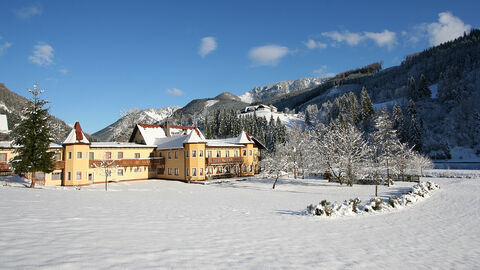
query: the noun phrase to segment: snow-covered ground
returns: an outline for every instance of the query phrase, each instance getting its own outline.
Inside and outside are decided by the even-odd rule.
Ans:
[[[260,179],[207,185],[187,184],[173,181],[153,180],[110,184],[108,193],[103,190],[103,185],[88,186],[80,189],[61,187],[33,189],[0,185],[0,269],[141,269],[145,268],[164,269],[176,268],[189,269],[263,269],[267,268],[340,269],[476,269],[480,260],[478,244],[480,240],[480,179],[454,179],[428,178],[442,187],[430,197],[405,209],[388,213],[331,219],[303,215],[306,206],[324,199],[341,202],[345,199],[360,197],[364,202],[374,195],[374,186],[356,186],[352,188],[319,180],[280,180],[275,191],[271,189],[272,181]],[[397,183],[392,187],[380,186],[381,196],[401,193],[408,190],[414,183]]]

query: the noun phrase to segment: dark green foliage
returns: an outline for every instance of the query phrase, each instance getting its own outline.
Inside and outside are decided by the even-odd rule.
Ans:
[[[330,206],[331,203],[325,200],[322,200],[320,203],[320,205],[322,206],[321,210],[320,208],[317,208],[318,211],[319,209],[320,215],[326,214],[324,215],[329,216],[332,214],[332,208]]]
[[[399,198],[396,196],[391,196],[390,198],[389,196],[388,203],[389,205],[394,208],[397,206]]]
[[[374,206],[372,206],[372,209],[376,211],[378,211],[382,209],[383,200],[379,198],[373,198],[372,197],[371,202],[374,202]]]
[[[361,201],[359,198],[354,198],[356,199],[351,199],[350,198],[349,203],[352,207],[353,212],[357,213],[359,212],[358,207],[360,205]]]
[[[25,109],[24,114],[25,118],[13,129],[12,134],[13,144],[20,146],[13,151],[17,154],[13,159],[11,164],[17,174],[32,173],[32,179],[36,172],[43,172],[48,173],[53,171],[54,165],[54,152],[48,152],[49,145],[52,141],[52,134],[51,125],[48,112],[48,109],[43,108],[47,102],[39,98],[38,95],[43,92],[34,85],[34,90],[29,90],[33,96]],[[35,181],[32,181],[31,187],[35,187]]]

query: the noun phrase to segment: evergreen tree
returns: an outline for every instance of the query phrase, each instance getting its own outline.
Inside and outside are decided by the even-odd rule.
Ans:
[[[420,98],[426,98],[431,97],[431,91],[428,87],[428,84],[425,76],[423,75],[425,74],[421,74],[419,87],[418,92]]]
[[[409,81],[408,90],[408,94],[409,98],[415,101],[416,101],[420,98],[419,97],[416,87],[415,79],[412,77],[410,77]]]
[[[361,119],[363,124],[363,128],[365,132],[369,132],[371,129],[372,121],[372,117],[374,114],[374,110],[372,102],[366,88],[364,86],[361,91]]]
[[[28,91],[33,95],[32,99],[28,104],[23,113],[25,117],[20,122],[12,131],[13,144],[20,146],[13,151],[17,154],[12,160],[11,164],[17,174],[26,173],[31,173],[32,181],[30,187],[35,187],[35,176],[37,172],[41,172],[48,173],[53,171],[54,167],[54,152],[48,151],[49,145],[52,141],[53,136],[48,112],[48,108],[43,108],[48,102],[39,98],[39,95],[44,91],[39,89],[36,83],[33,89]]]
[[[422,147],[422,135],[420,123],[417,118],[417,114],[415,106],[415,102],[412,100],[410,100],[408,109],[409,119],[408,133],[410,146],[411,145],[416,151],[421,151]]]
[[[400,141],[405,142],[407,141],[407,132],[405,126],[405,121],[402,109],[401,108],[397,102],[395,102],[393,108],[393,128],[398,131],[397,132]]]
[[[279,117],[277,117],[276,127],[277,131],[277,139],[275,143],[278,144],[282,144],[286,142],[286,128],[281,121]]]
[[[379,113],[375,120],[375,130],[373,134],[373,143],[377,152],[375,156],[379,157],[380,161],[383,165],[386,170],[387,174],[387,182],[389,186],[391,182],[391,171],[394,165],[393,159],[402,152],[402,147],[399,140],[395,129],[393,129],[393,122],[390,118],[388,111],[386,109],[382,109]]]

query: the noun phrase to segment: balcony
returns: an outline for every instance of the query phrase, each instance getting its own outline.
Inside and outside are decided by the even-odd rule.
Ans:
[[[65,161],[55,161],[54,165],[54,169],[57,170],[61,170],[65,169]]]
[[[232,164],[242,164],[244,160],[243,161],[243,157],[209,157],[211,158],[206,158],[206,164],[209,165],[213,165]]]
[[[10,172],[11,170],[11,169],[8,163],[2,162],[0,162],[0,171],[3,172]]]
[[[90,160],[89,163],[90,168],[101,167],[103,167],[102,162],[109,166],[106,167],[114,166],[125,167],[132,167],[147,166],[156,165],[161,164],[159,165],[165,164],[165,162],[164,158],[148,158],[146,159],[131,159],[109,160]]]

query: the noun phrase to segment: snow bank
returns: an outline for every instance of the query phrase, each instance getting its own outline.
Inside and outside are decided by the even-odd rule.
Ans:
[[[400,196],[390,196],[387,201],[380,198],[372,198],[370,201],[363,205],[360,204],[361,202],[359,198],[347,200],[340,204],[338,203],[331,203],[325,200],[321,201],[318,205],[308,205],[306,213],[310,215],[329,217],[333,217],[354,216],[360,214],[370,214],[378,212],[389,212],[395,209],[399,209],[428,197],[430,196],[432,191],[439,189],[439,186],[433,182],[429,181],[427,182],[423,182],[413,186],[411,191]]]
[[[468,179],[476,178],[480,178],[480,170],[461,170],[439,169],[434,169],[432,170],[427,170],[423,172],[423,176],[425,177],[446,178],[470,178]]]

